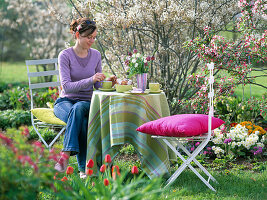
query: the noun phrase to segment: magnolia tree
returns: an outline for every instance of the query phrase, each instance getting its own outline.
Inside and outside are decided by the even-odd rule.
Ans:
[[[68,35],[69,35],[65,25],[61,23],[55,15],[53,15],[53,9],[56,8],[63,13],[71,13],[71,7],[60,7],[62,1],[55,1],[52,8],[48,2],[37,0],[5,0],[8,9],[0,13],[2,19],[0,23],[0,27],[6,27],[6,38],[10,32],[19,32],[20,42],[23,44],[29,49],[31,59],[39,59],[52,58],[57,57],[59,52],[65,47],[65,41]],[[8,17],[8,13],[12,13],[12,17]]]
[[[196,53],[184,48],[184,41],[193,40],[198,37],[203,38],[206,34],[202,27],[212,27],[214,33],[225,30],[228,24],[233,21],[233,17],[239,10],[236,1],[223,0],[213,1],[183,1],[165,0],[161,1],[151,0],[135,0],[129,1],[107,0],[96,0],[76,1],[72,0],[73,3],[82,16],[89,16],[96,20],[98,27],[98,45],[103,54],[104,61],[118,76],[122,76],[126,74],[125,56],[136,48],[141,54],[150,55],[154,55],[156,59],[151,67],[149,74],[151,80],[160,82],[163,86],[171,106],[171,110],[173,114],[178,112],[180,108],[178,103],[172,103],[178,100],[192,98],[199,89],[192,85],[188,80],[188,76],[198,72],[203,66]]]

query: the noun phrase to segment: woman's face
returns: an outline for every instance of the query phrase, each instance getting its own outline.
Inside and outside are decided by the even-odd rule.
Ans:
[[[89,49],[95,41],[96,39],[97,33],[96,29],[93,33],[87,36],[83,36],[83,33],[79,35],[78,40],[79,40],[79,44],[84,48]]]

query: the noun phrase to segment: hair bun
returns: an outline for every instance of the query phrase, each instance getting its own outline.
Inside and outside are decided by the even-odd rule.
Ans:
[[[75,32],[76,32],[76,29],[79,24],[78,20],[73,20],[70,25],[70,31]]]

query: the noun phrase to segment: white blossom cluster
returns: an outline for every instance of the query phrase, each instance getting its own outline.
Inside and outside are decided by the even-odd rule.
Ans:
[[[155,57],[160,57],[153,65],[153,73],[166,82],[166,88],[170,82],[177,77],[169,77],[175,75],[178,77],[187,76],[183,70],[188,71],[184,65],[186,62],[191,62],[185,65],[190,68],[193,64],[194,56],[188,60],[187,55],[187,50],[183,48],[183,43],[194,36],[198,36],[204,26],[210,26],[215,27],[219,30],[223,28],[227,20],[231,21],[232,17],[238,10],[236,1],[227,1],[223,0],[213,1],[209,0],[201,1],[164,0],[160,1],[156,0],[131,0],[127,1],[111,0],[86,0],[82,1],[74,1],[77,8],[85,16],[90,16],[96,21],[98,29],[98,41],[106,51],[109,50],[109,56],[105,57],[103,62],[111,66],[116,66],[120,71],[124,71],[124,65],[121,61],[121,55],[125,55],[134,49],[142,50],[142,54],[152,55],[153,51],[157,50]],[[73,15],[78,16],[77,12],[73,9]],[[168,68],[168,74],[164,74],[167,70],[161,68]],[[184,67],[181,71],[181,65]]]
[[[229,131],[228,133],[224,134],[222,132],[219,128],[215,129],[212,141],[215,145],[211,148],[217,156],[217,154],[219,155],[224,153],[224,152],[220,147],[228,145],[230,148],[230,150],[235,148],[240,149],[244,148],[248,150],[250,150],[254,147],[260,147],[264,148],[265,147],[264,143],[266,142],[266,137],[264,134],[261,138],[259,135],[259,131],[255,131],[255,133],[248,134],[248,129],[244,126],[238,124]]]
[[[217,156],[219,157],[219,156],[224,154],[224,150],[221,148],[220,147],[212,146],[212,149]]]
[[[70,35],[66,26],[58,20],[63,20],[64,16],[56,15],[55,10],[59,10],[63,13],[69,14],[72,10],[66,6],[62,6],[63,0],[54,1],[53,4],[48,4],[44,1],[38,0],[4,0],[8,5],[7,7],[8,11],[13,12],[16,17],[15,20],[12,18],[6,18],[0,22],[0,26],[5,26],[9,28],[9,31],[19,31],[21,34],[21,42],[30,49],[30,58],[35,59],[52,58],[57,57],[60,51],[65,48],[65,41],[68,35]]]

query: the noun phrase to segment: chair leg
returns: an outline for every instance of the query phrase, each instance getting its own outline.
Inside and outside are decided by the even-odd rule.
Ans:
[[[210,179],[216,183],[218,183],[217,181],[205,168],[194,158],[193,160],[196,164],[209,178],[208,180]],[[178,148],[181,148],[190,158],[192,154],[181,144],[179,143],[176,144],[180,147]]]
[[[48,147],[49,149],[50,150],[52,146],[60,136],[63,132],[65,129],[65,127],[63,127],[58,134],[49,145]]]
[[[34,123],[32,123],[32,125],[34,129],[43,143],[48,149],[49,147],[49,146],[45,140],[43,138],[36,127]]]
[[[209,182],[204,179],[192,166],[190,163],[193,161],[195,162],[196,159],[195,158],[201,150],[202,147],[200,146],[192,153],[194,154],[190,154],[189,158],[186,160],[176,149],[168,140],[164,139],[163,140],[174,152],[184,163],[180,166],[172,176],[167,180],[167,185],[164,187],[166,187],[170,184],[175,180],[177,179],[177,178],[187,166],[203,181],[206,185],[208,187],[212,190],[216,192],[216,191],[209,183]],[[205,169],[202,165],[198,162],[201,166],[202,168],[201,168],[204,172],[203,168]],[[179,143],[178,144],[179,148],[181,146],[184,146]],[[208,181],[211,177],[213,178],[210,174]]]

